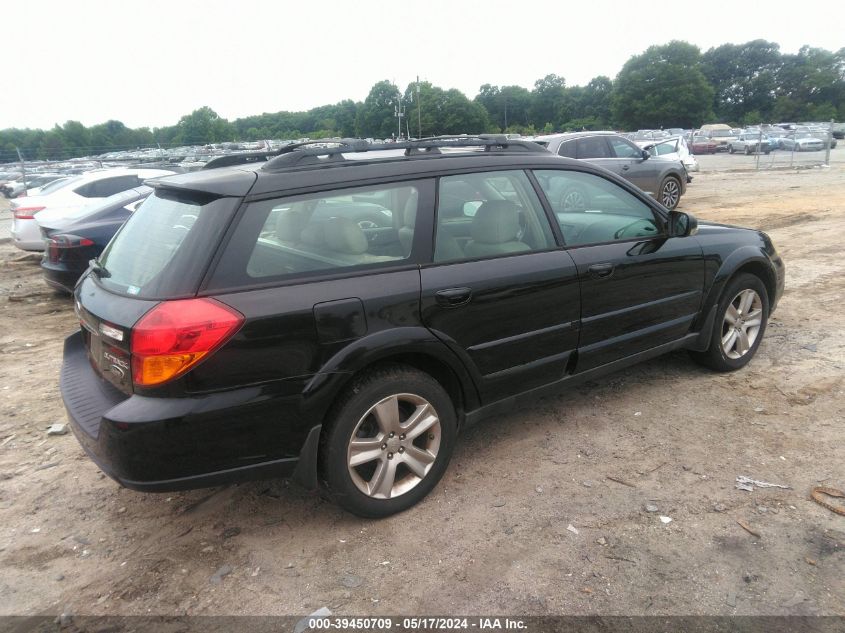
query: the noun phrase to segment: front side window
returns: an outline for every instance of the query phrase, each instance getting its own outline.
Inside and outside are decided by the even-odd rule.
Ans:
[[[612,137],[609,140],[612,150],[616,158],[642,158],[642,150],[634,144],[624,139]]]
[[[434,260],[440,262],[500,256],[547,249],[555,246],[551,228],[531,183],[523,171],[515,170],[454,175],[441,178],[438,187],[438,205]]]
[[[661,224],[649,206],[613,182],[592,174],[561,170],[537,170],[535,174],[555,214],[567,245],[578,245],[600,243],[639,238],[655,237],[661,234]]]

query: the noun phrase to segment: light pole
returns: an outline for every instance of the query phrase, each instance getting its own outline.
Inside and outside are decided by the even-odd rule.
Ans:
[[[418,112],[418,138],[422,138],[421,131],[421,116],[420,93],[419,78],[417,75],[416,89]]]
[[[397,141],[400,140],[402,135],[401,130],[401,120],[404,115],[405,117],[405,110],[402,104],[402,98],[400,93],[397,87],[397,94],[398,104],[394,108],[394,115],[398,120],[398,132]]]

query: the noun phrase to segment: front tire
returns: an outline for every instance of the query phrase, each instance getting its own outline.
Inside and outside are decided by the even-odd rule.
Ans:
[[[453,403],[444,388],[429,375],[404,365],[389,365],[364,374],[354,380],[333,408],[321,443],[320,471],[329,495],[344,509],[361,517],[374,518],[385,517],[409,508],[426,496],[437,484],[447,468],[456,440],[456,417]]]
[[[738,370],[750,362],[758,349],[766,329],[769,312],[769,299],[765,286],[760,278],[748,273],[742,273],[730,282],[725,289],[718,305],[714,327],[709,347],[705,352],[691,352],[692,357],[699,363],[716,371],[725,372]]]

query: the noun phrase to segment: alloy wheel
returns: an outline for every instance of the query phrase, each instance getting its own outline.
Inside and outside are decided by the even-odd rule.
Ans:
[[[677,181],[672,178],[668,178],[665,182],[662,189],[662,197],[661,195],[662,202],[667,208],[672,209],[677,205],[680,197],[680,189]]]
[[[582,211],[586,209],[586,199],[583,193],[577,189],[572,189],[564,194],[562,201],[563,212],[574,211]]]
[[[721,340],[722,350],[726,357],[736,360],[748,353],[754,345],[758,337],[763,319],[763,306],[762,299],[756,291],[751,289],[745,289],[738,293],[728,305],[726,310],[721,332]]]
[[[403,393],[389,396],[374,404],[359,420],[348,443],[347,458],[348,471],[355,486],[369,497],[380,499],[390,499],[406,493],[418,485],[426,476],[434,465],[440,448],[442,433],[440,420],[435,409],[426,399],[414,394]]]

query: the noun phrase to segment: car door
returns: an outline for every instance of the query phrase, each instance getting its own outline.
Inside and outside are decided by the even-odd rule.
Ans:
[[[577,270],[581,289],[580,334],[575,372],[591,369],[679,339],[687,333],[696,317],[701,303],[704,279],[704,262],[701,247],[695,237],[668,237],[665,217],[644,199],[608,178],[589,173],[561,169],[535,171],[536,177],[553,210]],[[566,191],[576,187],[588,202],[584,210],[565,208],[556,201],[566,198]]]
[[[644,157],[642,148],[624,138],[610,135],[607,139],[612,151],[620,160],[624,159],[628,161],[619,174],[647,193],[654,194],[659,190],[661,170],[661,165],[652,159]]]
[[[482,402],[495,401],[563,378],[577,342],[577,322],[580,312],[577,268],[570,255],[556,244],[549,221],[525,171],[513,170],[443,176],[439,179],[435,242],[432,262],[421,267],[421,313],[424,324],[460,357],[478,386]],[[458,208],[462,216],[454,216]]]

